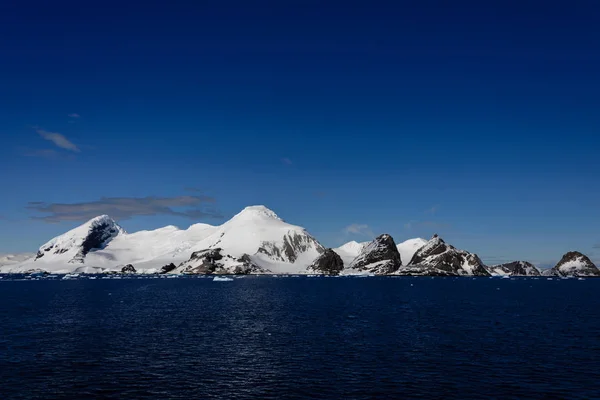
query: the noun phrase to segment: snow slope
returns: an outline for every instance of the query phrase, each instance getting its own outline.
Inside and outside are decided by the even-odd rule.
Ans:
[[[13,265],[19,264],[29,259],[33,258],[36,255],[32,253],[20,253],[18,254],[4,254],[0,255],[0,267],[7,267]]]
[[[365,242],[359,243],[355,241],[351,241],[341,246],[333,249],[342,259],[346,268],[350,265],[353,260],[359,255],[364,247],[371,242]]]
[[[403,265],[407,265],[411,260],[415,252],[425,245],[428,241],[424,239],[420,238],[415,238],[413,239],[409,239],[397,245],[398,250],[400,254]]]

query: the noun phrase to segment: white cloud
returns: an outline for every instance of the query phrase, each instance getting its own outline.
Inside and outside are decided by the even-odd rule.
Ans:
[[[72,113],[67,115],[69,116],[67,117],[74,118],[80,118],[80,115],[76,113]]]
[[[79,148],[62,134],[53,132],[49,132],[42,129],[36,128],[36,132],[44,139],[52,142],[58,147],[71,151],[76,152],[80,152]]]

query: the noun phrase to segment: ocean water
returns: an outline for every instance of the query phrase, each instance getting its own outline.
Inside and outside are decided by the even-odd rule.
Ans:
[[[214,282],[210,278],[11,281],[6,277],[0,281],[0,399],[146,398],[168,399],[369,399],[428,398],[451,399],[488,398],[554,398],[585,399],[600,398],[600,279],[576,280],[459,278],[357,277],[336,278],[246,277],[228,282]]]

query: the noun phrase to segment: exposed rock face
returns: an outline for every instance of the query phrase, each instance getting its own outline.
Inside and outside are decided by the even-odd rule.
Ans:
[[[245,254],[238,258],[235,258],[230,255],[222,255],[222,248],[213,248],[194,252],[189,259],[178,266],[180,272],[188,274],[245,274],[265,272],[261,267],[253,263],[249,255]]]
[[[338,275],[342,271],[344,267],[344,263],[342,259],[333,249],[329,248],[324,251],[307,269],[309,271],[313,271],[320,274],[331,275]]]
[[[592,262],[588,257],[577,251],[572,251],[565,254],[562,258],[552,270],[552,272],[558,276],[567,277],[571,276],[575,277],[596,276],[600,276],[600,271]]]
[[[314,247],[321,254],[324,250],[323,246],[311,236],[307,234],[301,234],[295,231],[291,231],[283,237],[283,245],[279,247],[275,244],[270,242],[263,242],[261,246],[258,249],[257,253],[262,253],[277,261],[291,262],[292,263],[296,261],[299,254],[303,253]]]
[[[446,244],[439,236],[435,235],[425,245],[415,252],[408,266],[401,268],[400,273],[408,275],[423,275],[456,276],[461,275],[486,276],[490,275],[483,263],[476,254],[454,248],[453,246]]]
[[[121,273],[136,273],[136,270],[132,264],[128,264],[121,269]]]
[[[350,267],[352,269],[369,272],[380,275],[393,273],[401,267],[402,263],[401,257],[393,238],[387,234],[382,234],[376,238],[362,249],[359,255],[351,262]]]
[[[173,263],[169,263],[171,264],[166,265],[161,268],[160,274],[164,274],[172,271],[176,269],[178,267]]]
[[[522,276],[540,276],[541,272],[532,264],[528,262],[524,261],[513,261],[515,262],[506,263],[492,266],[488,268],[489,272],[494,275]]]
[[[106,215],[102,215],[93,219],[78,227],[60,236],[56,237],[44,245],[38,250],[35,260],[50,255],[59,255],[68,253],[62,257],[69,257],[66,263],[84,263],[85,258],[88,253],[94,250],[103,249],[114,237],[123,232],[122,228],[113,220]]]

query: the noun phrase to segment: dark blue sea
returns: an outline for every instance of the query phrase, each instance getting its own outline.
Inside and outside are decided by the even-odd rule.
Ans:
[[[524,399],[600,399],[600,279],[576,280],[459,278],[357,277],[332,278],[246,277],[228,282],[214,282],[209,278],[60,280],[12,281],[6,276],[0,282],[0,399],[146,399],[458,399],[481,398]]]

